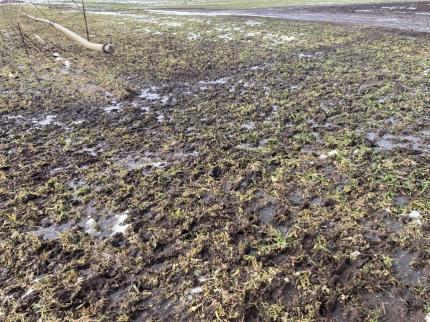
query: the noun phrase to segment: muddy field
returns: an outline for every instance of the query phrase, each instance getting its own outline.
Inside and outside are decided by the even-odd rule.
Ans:
[[[424,321],[429,318],[430,232],[430,151],[429,110],[430,40],[426,33],[402,33],[383,29],[243,17],[171,16],[141,12],[115,14],[107,12],[89,15],[92,39],[102,41],[111,30],[117,50],[112,57],[88,52],[70,43],[57,45],[62,36],[31,21],[20,21],[29,49],[29,57],[9,25],[0,22],[0,321]],[[74,12],[61,15],[63,23],[84,35],[81,20]]]
[[[265,17],[293,20],[317,22],[324,22],[336,24],[367,26],[399,29],[404,30],[430,33],[430,2],[425,1],[423,2],[389,3],[369,4],[345,5],[304,6],[303,8],[299,6],[287,8],[231,10],[204,10],[200,9],[192,10],[179,9],[169,10],[153,10],[153,12],[160,13],[182,15],[187,15],[201,14],[213,16],[242,16]]]

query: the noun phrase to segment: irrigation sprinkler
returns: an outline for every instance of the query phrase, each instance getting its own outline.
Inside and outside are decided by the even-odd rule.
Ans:
[[[24,16],[28,18],[38,22],[42,22],[50,25],[63,33],[68,37],[72,39],[84,47],[91,50],[99,51],[110,54],[114,52],[114,47],[111,41],[111,36],[109,37],[109,41],[104,44],[93,43],[82,37],[72,31],[61,25],[46,19],[40,18],[25,14]]]

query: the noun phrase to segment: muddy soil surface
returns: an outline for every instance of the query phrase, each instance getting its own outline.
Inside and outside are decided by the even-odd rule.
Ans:
[[[0,20],[0,73],[0,321],[424,321],[429,319],[430,287],[430,118],[427,110],[430,105],[430,39],[377,29],[247,17],[184,17],[161,15],[114,14],[90,15],[95,39],[104,39],[107,29],[119,40],[116,53],[110,56],[91,53],[73,45],[32,47],[28,56],[7,24]],[[22,26],[25,34],[65,41],[62,36],[31,22]],[[69,12],[68,25],[80,25],[82,17]]]
[[[278,8],[268,9],[226,10],[157,10],[156,12],[182,15],[189,14],[198,14],[214,16],[231,15],[276,18],[281,19],[331,23],[389,28],[420,32],[430,32],[430,2],[421,2],[411,3],[392,3],[345,5],[300,7],[282,9]]]

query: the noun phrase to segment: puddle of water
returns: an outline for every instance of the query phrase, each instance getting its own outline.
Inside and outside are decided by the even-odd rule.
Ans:
[[[81,224],[80,227],[84,229],[84,232],[88,234],[93,236],[97,234],[97,223],[92,217],[84,222],[83,227]]]
[[[267,139],[263,139],[259,141],[259,147],[264,147],[268,145],[272,140],[273,139],[269,138]]]
[[[38,229],[31,232],[34,236],[41,237],[45,240],[53,240],[58,239],[60,234],[70,230],[74,227],[75,223],[72,219],[62,224],[54,224],[50,226],[46,227],[41,227]]]
[[[377,232],[369,231],[371,232],[369,232],[364,235],[365,239],[369,241],[370,242],[377,243],[381,241],[381,240],[378,235]]]
[[[263,39],[270,41],[274,44],[276,45],[281,44],[288,42],[291,42],[297,39],[296,38],[295,36],[280,35],[269,33],[265,35],[264,34]]]
[[[254,122],[248,122],[246,123],[245,123],[241,125],[241,129],[250,130],[256,129],[255,128],[256,126]]]
[[[142,29],[141,30],[141,31],[154,35],[159,36],[163,35],[163,32],[159,31],[146,27]]]
[[[50,115],[46,115],[44,119],[38,120],[34,120],[32,121],[33,123],[44,127],[45,126],[52,124],[56,118],[56,115],[52,115],[48,114]]]
[[[234,148],[239,150],[252,151],[259,149],[251,144],[247,143],[243,143],[243,144],[236,145]]]
[[[250,204],[248,208],[249,213],[255,212],[263,223],[268,223],[272,221],[277,214],[277,208],[278,200],[266,192],[264,191],[257,191],[254,196],[253,200]]]
[[[413,6],[385,6],[380,8],[382,10],[416,10],[417,8]]]
[[[322,53],[321,52],[318,52],[314,53],[300,53],[299,52],[298,57],[302,59],[308,58],[309,59],[314,58],[318,58],[320,57]]]
[[[87,153],[91,155],[92,156],[96,157],[97,155],[96,149],[94,148],[82,148],[80,151],[80,152],[85,153]]]
[[[408,197],[403,195],[400,195],[395,197],[394,201],[397,206],[402,206],[402,207],[407,205],[409,203],[409,199]]]
[[[111,230],[111,235],[114,235],[121,232],[123,235],[130,225],[131,224],[124,224],[124,223],[128,217],[128,213],[124,213],[124,214],[114,216],[113,224]]]
[[[403,224],[396,220],[392,219],[387,219],[384,221],[387,226],[392,232],[399,233],[403,228]]]
[[[113,105],[105,107],[103,109],[106,113],[117,112],[122,110],[123,109],[123,105],[120,103],[114,103]]]
[[[300,58],[312,58],[316,56],[309,54],[301,53],[297,56]]]
[[[419,226],[422,225],[421,217],[422,217],[421,213],[418,211],[414,210],[407,214],[406,216]]]
[[[75,179],[71,181],[70,181],[68,185],[72,190],[73,188],[73,196],[72,200],[77,201],[82,201],[82,199],[79,194],[81,190],[87,189],[90,187],[85,180],[81,179],[82,180]]]
[[[51,170],[49,171],[51,172],[49,172],[51,176],[57,175],[58,174],[65,170],[67,168],[62,167],[59,167],[55,168]]]
[[[208,277],[204,276],[201,276],[197,278],[200,283],[204,283],[208,281]]]
[[[23,119],[25,118],[21,115],[6,115],[5,117],[9,120],[14,120]]]
[[[124,224],[128,217],[128,213],[127,211],[122,214],[116,214],[106,208],[99,210],[95,208],[93,202],[87,205],[84,211],[88,217],[78,223],[78,227],[84,229],[84,232],[93,237],[109,237],[121,232],[123,235],[129,227],[131,224]]]
[[[408,216],[409,218],[414,219],[414,220],[419,219],[421,218],[421,214],[417,211],[411,211]]]
[[[282,235],[286,236],[288,233],[290,229],[286,226],[282,225],[279,225],[275,227]]]
[[[384,150],[390,151],[396,149],[407,149],[426,153],[430,153],[430,145],[425,143],[424,140],[425,138],[420,137],[411,135],[397,135],[387,134],[380,136],[377,134],[372,132],[368,132],[366,136],[367,139],[376,145],[379,149]],[[423,136],[427,135],[422,131]]]
[[[73,189],[75,196],[74,194],[74,198],[79,199],[80,199],[77,195],[78,191],[82,189],[86,189],[90,187],[89,186],[86,181],[82,179],[78,180],[79,179],[74,179],[68,183],[68,186],[72,189]]]
[[[116,214],[106,209],[97,210],[91,202],[83,210],[87,217],[87,218],[77,223],[73,220],[69,220],[62,224],[53,224],[46,227],[42,227],[30,232],[36,236],[41,237],[45,240],[54,240],[59,238],[62,233],[69,231],[76,226],[84,230],[85,233],[93,237],[109,237],[119,233],[125,234],[130,225],[125,223],[129,215],[127,211],[121,214]]]
[[[256,71],[263,70],[267,67],[264,65],[256,65],[254,66],[253,66],[249,69],[252,71]]]
[[[158,100],[162,97],[156,92],[155,93],[156,88],[154,87],[150,89],[143,89],[140,95],[139,96],[140,98],[144,98],[148,100]]]
[[[149,10],[146,10],[147,12],[152,13],[163,15],[167,15],[186,16],[207,16],[212,17],[223,16],[227,16],[234,15],[234,13],[218,12],[201,12],[185,11],[165,10],[158,10],[153,9]]]
[[[415,285],[419,284],[424,277],[422,272],[418,270],[415,270],[410,266],[413,261],[413,256],[405,250],[398,250],[394,256],[393,265],[393,269],[396,275],[400,280],[406,284],[411,285]]]
[[[138,20],[143,22],[155,24],[160,24],[161,20],[157,18],[152,17],[148,15],[141,15],[124,13],[108,11],[91,11],[90,13],[94,15],[107,15],[116,17],[124,19]]]
[[[252,27],[259,26],[263,23],[252,20],[247,20],[245,23],[245,25]]]
[[[234,31],[241,33],[245,32],[244,31],[243,28],[238,27],[234,27],[233,30]]]
[[[143,156],[135,155],[137,156],[129,155],[118,162],[124,167],[131,170],[136,170],[149,167],[153,167],[156,168],[161,169],[167,166],[168,162],[160,159],[155,156],[151,154],[146,154],[146,152]]]
[[[217,39],[218,38],[225,41],[225,42],[232,41],[233,39],[232,35],[230,33],[226,33],[228,34],[218,35]]]
[[[199,33],[189,32],[187,35],[187,39],[191,41],[193,41],[197,40],[201,38],[201,35]]]
[[[144,169],[149,171],[152,168],[159,169],[163,169],[171,164],[183,161],[187,159],[197,157],[200,153],[197,151],[176,151],[178,152],[171,153],[163,159],[161,159],[155,155],[150,153],[145,153],[141,156],[142,155],[128,155],[120,160],[119,159],[119,164],[124,167],[131,170],[135,170]]]
[[[139,98],[140,98],[151,101],[159,101],[163,104],[165,104],[168,102],[169,98],[168,96],[161,96],[161,95],[157,93],[157,89],[156,87],[152,87],[150,88],[146,88],[142,90],[140,96],[139,94]]]
[[[298,190],[291,192],[287,195],[287,197],[290,203],[294,206],[300,206],[304,204],[304,195],[302,191]]]
[[[272,220],[276,214],[275,210],[275,206],[273,204],[269,203],[268,205],[259,210],[259,214],[260,218],[263,223],[267,223],[271,221],[273,221]]]
[[[203,288],[201,287],[197,287],[190,289],[189,294],[192,295],[198,294],[203,292]]]
[[[162,25],[170,27],[182,27],[182,23],[178,22],[170,21],[172,22],[161,22],[160,25]]]
[[[208,89],[208,85],[215,85],[213,86],[219,85],[223,85],[227,84],[228,80],[228,78],[219,78],[219,79],[207,81],[199,81],[198,84],[200,90],[204,90],[203,91]]]
[[[394,125],[398,124],[400,120],[399,119],[399,118],[392,116],[394,117],[390,117],[385,120],[385,123],[389,125]],[[382,103],[386,101],[384,99]],[[381,99],[380,102],[382,101]]]
[[[228,78],[227,78],[223,77],[225,78],[220,78],[215,80],[204,82],[205,81],[198,82],[201,84],[205,84],[218,85],[222,85],[227,84],[228,80]]]
[[[192,157],[197,157],[199,155],[199,151],[185,152],[180,151],[173,154],[173,159],[177,160],[181,160]]]
[[[308,203],[312,206],[322,206],[324,205],[324,201],[323,199],[319,197],[316,197],[314,198]]]

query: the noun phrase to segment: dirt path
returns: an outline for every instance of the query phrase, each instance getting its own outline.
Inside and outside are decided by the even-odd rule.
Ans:
[[[320,22],[326,22],[340,24],[357,25],[390,28],[420,32],[430,32],[430,2],[416,2],[418,3],[376,4],[344,5],[328,6],[300,7],[281,9],[260,9],[238,10],[203,10],[199,9],[193,10],[151,10],[151,12],[161,14],[223,16],[227,15],[263,17],[294,20]]]

